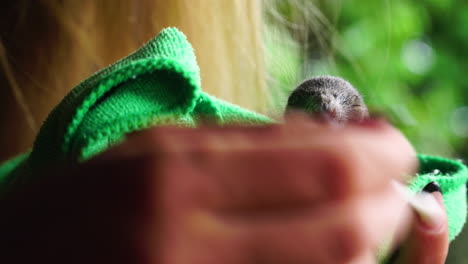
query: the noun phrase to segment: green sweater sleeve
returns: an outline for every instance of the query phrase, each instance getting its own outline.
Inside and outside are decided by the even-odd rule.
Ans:
[[[177,124],[195,127],[200,116],[213,119],[222,125],[226,120],[238,119],[243,122],[263,123],[274,122],[268,118],[224,102],[201,92],[199,68],[192,48],[183,34],[173,27],[164,30],[155,38],[134,53],[92,76],[73,89],[57,107],[52,111],[39,133],[30,156],[30,165],[34,167],[47,165],[47,163],[81,160],[86,159],[103,150],[129,132],[161,124]]]
[[[33,172],[42,167],[58,164],[74,163],[86,160],[105,150],[110,146],[124,139],[127,133],[158,125],[167,124],[194,127],[209,119],[220,125],[233,124],[263,125],[276,122],[267,117],[221,100],[201,91],[199,68],[192,47],[183,34],[174,28],[168,28],[131,55],[96,73],[73,89],[51,113],[41,128],[30,153],[25,154],[0,166],[0,194],[7,191],[12,184],[31,181],[35,176]],[[448,214],[451,241],[459,233],[466,219],[466,191],[467,169],[461,163],[445,159],[420,155],[421,171],[407,187],[414,191],[418,191],[431,181],[436,181],[441,185]],[[430,173],[436,168],[441,172],[438,176]]]

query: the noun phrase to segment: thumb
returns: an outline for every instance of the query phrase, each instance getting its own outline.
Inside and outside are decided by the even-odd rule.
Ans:
[[[403,243],[398,257],[396,263],[401,264],[444,264],[448,253],[449,243],[447,217],[443,201],[443,196],[441,192],[440,187],[436,182],[431,182],[424,190],[427,200],[433,209],[433,213],[429,214],[425,214],[419,210],[415,210],[415,219],[409,238]]]

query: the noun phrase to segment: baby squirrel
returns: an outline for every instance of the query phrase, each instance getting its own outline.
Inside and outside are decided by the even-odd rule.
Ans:
[[[348,82],[342,78],[330,76],[321,76],[305,80],[297,87],[293,91],[289,96],[285,113],[286,118],[290,113],[300,111],[305,112],[309,115],[327,121],[339,123],[356,122],[360,122],[368,117],[368,110],[359,92]]]

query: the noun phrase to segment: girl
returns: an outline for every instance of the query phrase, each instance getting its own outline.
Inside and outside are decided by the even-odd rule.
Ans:
[[[339,129],[331,128],[300,117],[286,126],[245,127],[155,128],[131,135],[121,144],[83,163],[73,164],[54,164],[33,172],[37,180],[8,191],[1,201],[0,258],[5,263],[27,263],[34,261],[53,263],[374,263],[376,250],[394,229],[398,242],[411,226],[409,239],[405,241],[398,256],[400,263],[444,263],[448,248],[448,228],[440,189],[432,188],[434,205],[438,213],[428,218],[411,213],[403,197],[391,183],[406,174],[414,174],[417,166],[415,152],[405,138],[396,130],[381,120],[372,120]],[[260,100],[265,93],[261,23],[262,2],[246,0],[226,1],[213,0],[199,1],[180,0],[168,1],[149,0],[129,1],[32,1],[6,1],[1,12],[1,93],[1,159],[4,160],[29,149],[40,125],[53,106],[77,83],[94,72],[131,52],[166,26],[176,26],[186,33],[195,48],[201,70],[203,90],[246,107],[261,111],[265,105]]]

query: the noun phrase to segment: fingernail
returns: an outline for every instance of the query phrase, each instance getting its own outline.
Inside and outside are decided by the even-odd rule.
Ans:
[[[440,229],[444,223],[445,219],[444,214],[444,209],[441,204],[437,200],[435,195],[442,195],[438,192],[433,193],[425,192],[418,193],[411,199],[410,203],[414,209],[418,216],[419,221],[427,228],[435,231]]]

